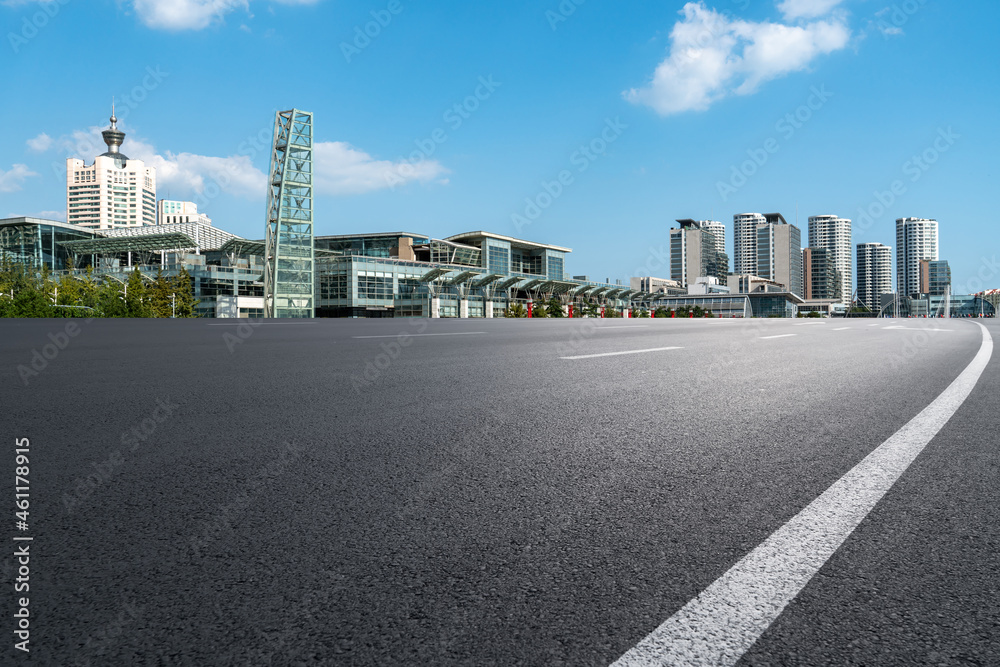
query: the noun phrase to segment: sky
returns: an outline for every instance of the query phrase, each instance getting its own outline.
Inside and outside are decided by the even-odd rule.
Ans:
[[[28,215],[65,220],[65,158],[92,159],[106,150],[99,133],[107,127],[113,97],[125,139],[122,153],[157,167],[157,197],[195,201],[217,226],[247,238],[263,239],[269,151],[275,112],[293,107],[314,113],[316,174],[315,234],[409,231],[439,238],[478,229],[572,248],[566,271],[600,280],[645,275],[668,277],[669,228],[682,218],[722,220],[731,258],[733,214],[779,212],[806,235],[809,215],[834,214],[854,220],[853,241],[895,245],[895,218],[916,217],[939,220],[940,256],[951,264],[955,294],[1000,286],[996,221],[1000,47],[995,36],[1000,4],[992,0],[732,0],[620,2],[581,0],[488,3],[412,0],[0,0],[4,32],[1,54],[0,216]]]

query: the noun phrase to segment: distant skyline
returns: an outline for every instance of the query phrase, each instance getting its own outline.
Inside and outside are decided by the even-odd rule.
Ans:
[[[4,88],[9,93],[0,118],[7,129],[0,140],[0,214],[65,218],[65,158],[93,161],[105,149],[101,136],[116,97],[124,153],[157,168],[157,198],[191,200],[221,228],[251,238],[263,238],[265,184],[274,111],[295,107],[315,113],[317,179],[316,234],[411,230],[441,237],[478,229],[572,247],[567,272],[624,281],[651,266],[653,276],[668,277],[669,230],[677,218],[712,219],[726,223],[728,255],[733,258],[733,214],[780,212],[806,234],[809,216],[833,214],[853,221],[852,243],[879,242],[895,249],[895,220],[906,216],[938,220],[941,258],[950,261],[956,293],[1000,286],[992,192],[1000,141],[995,128],[1000,52],[991,30],[1000,17],[997,3],[946,3],[939,0],[810,0],[625,3],[538,1],[479,7],[451,1],[213,0],[2,0]]]

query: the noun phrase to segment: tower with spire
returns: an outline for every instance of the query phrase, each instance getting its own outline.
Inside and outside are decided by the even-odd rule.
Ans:
[[[93,165],[87,165],[84,160],[70,157],[67,161],[67,222],[94,229],[107,229],[156,225],[156,167],[147,167],[142,160],[130,159],[120,151],[126,135],[119,129],[113,100],[109,128],[101,132],[108,151],[96,157]]]
[[[113,99],[111,102],[111,127],[100,133],[104,137],[104,141],[108,146],[108,152],[103,154],[107,157],[115,157],[121,155],[122,167],[124,167],[129,158],[121,153],[120,149],[125,140],[125,133],[118,129],[118,119],[115,115],[115,104]]]

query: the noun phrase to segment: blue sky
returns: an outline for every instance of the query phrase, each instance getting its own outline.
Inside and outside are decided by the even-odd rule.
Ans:
[[[894,219],[906,216],[935,218],[940,222],[941,257],[951,262],[956,288],[1000,287],[1000,267],[995,267],[998,79],[1000,3],[929,0],[741,0],[634,2],[551,0],[491,4],[397,0],[52,0],[0,0],[5,36],[0,47],[4,96],[0,142],[0,215],[65,216],[65,157],[91,159],[105,149],[97,133],[106,127],[113,95],[127,136],[122,152],[158,166],[158,198],[192,199],[224,229],[252,238],[263,237],[264,186],[274,111],[295,106],[315,113],[317,174],[316,234],[406,230],[439,237],[481,229],[572,247],[567,270],[598,279],[669,273],[659,260],[675,218],[713,218],[726,222],[730,252],[733,213],[777,211],[806,231],[808,215],[834,213],[854,220],[854,242],[878,241],[895,247]]]

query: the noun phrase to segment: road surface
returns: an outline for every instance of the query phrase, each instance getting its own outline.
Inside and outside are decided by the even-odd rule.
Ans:
[[[0,321],[0,389],[11,486],[16,438],[30,439],[30,518],[26,532],[8,527],[8,538],[30,535],[30,664],[87,665],[581,665],[658,664],[639,648],[646,637],[675,664],[1000,664],[1000,441],[996,429],[1000,360],[987,356],[984,328],[969,320],[618,320],[335,320],[247,323],[212,321],[88,321]],[[868,480],[865,459],[906,426],[912,456],[865,507],[855,486],[834,500],[858,517],[846,530],[813,503],[853,470]],[[790,549],[776,551],[747,590],[731,585],[741,563],[798,520],[809,528]],[[654,635],[694,601],[709,610],[683,637]],[[719,592],[740,618],[757,618],[757,631],[721,621],[710,591]],[[916,420],[930,405],[946,423],[934,434]],[[11,554],[2,561],[6,581],[13,582],[19,565]],[[935,403],[964,377],[966,395]],[[837,532],[827,554],[812,541]],[[13,592],[4,634],[15,629]],[[996,321],[982,320],[993,338],[1000,334]]]

